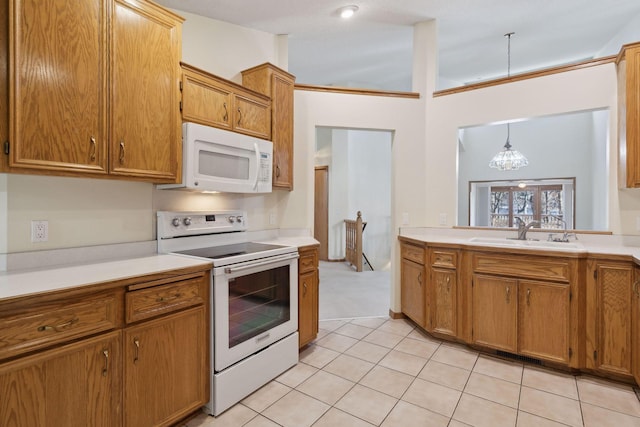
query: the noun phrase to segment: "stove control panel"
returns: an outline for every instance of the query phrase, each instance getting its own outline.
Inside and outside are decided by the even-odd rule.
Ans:
[[[225,233],[230,232],[247,230],[246,212],[242,211],[217,211],[213,212],[207,211],[175,212],[157,211],[157,230],[159,239],[164,239],[187,236]]]

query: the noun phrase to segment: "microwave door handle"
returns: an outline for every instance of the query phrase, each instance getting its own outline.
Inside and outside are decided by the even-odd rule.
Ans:
[[[258,184],[260,172],[260,166],[261,168],[260,161],[260,153],[257,142],[254,142],[254,146],[256,157],[256,173],[254,185],[253,184],[254,191],[258,191]]]

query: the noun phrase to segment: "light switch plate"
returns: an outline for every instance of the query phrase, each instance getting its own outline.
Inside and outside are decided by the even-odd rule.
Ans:
[[[403,212],[402,215],[402,225],[409,225],[409,213],[407,212]]]
[[[439,216],[439,224],[442,225],[447,225],[447,214],[445,213],[440,213]]]

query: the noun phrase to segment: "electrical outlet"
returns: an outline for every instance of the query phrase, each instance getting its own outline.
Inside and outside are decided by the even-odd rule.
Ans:
[[[44,220],[31,220],[31,243],[44,242],[48,242],[48,221]]]
[[[440,213],[439,216],[439,224],[442,225],[447,225],[447,214],[445,213]]]

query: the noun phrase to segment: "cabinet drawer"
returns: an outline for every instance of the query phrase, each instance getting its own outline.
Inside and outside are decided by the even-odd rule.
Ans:
[[[306,253],[300,253],[299,264],[299,274],[315,271],[317,267],[317,263],[316,259],[315,252],[310,252]]]
[[[134,291],[126,294],[126,322],[130,323],[176,311],[188,307],[202,304],[205,302],[207,281],[203,279],[203,275],[199,277]]]
[[[473,271],[476,273],[485,273],[522,278],[526,278],[548,280],[562,282],[566,283],[571,281],[572,271],[571,267],[575,265],[572,261],[560,258],[528,257],[517,257],[513,255],[475,254],[473,257]]]
[[[424,265],[425,261],[425,249],[422,247],[406,244],[402,244],[401,249],[401,257],[415,262]]]
[[[0,359],[17,355],[115,328],[118,324],[119,300],[115,292],[81,299],[62,299],[44,304],[35,310],[33,309],[0,319],[0,330],[2,334],[0,338]]]
[[[457,253],[453,251],[434,249],[431,253],[431,265],[433,266],[447,268],[456,268],[457,264]]]

